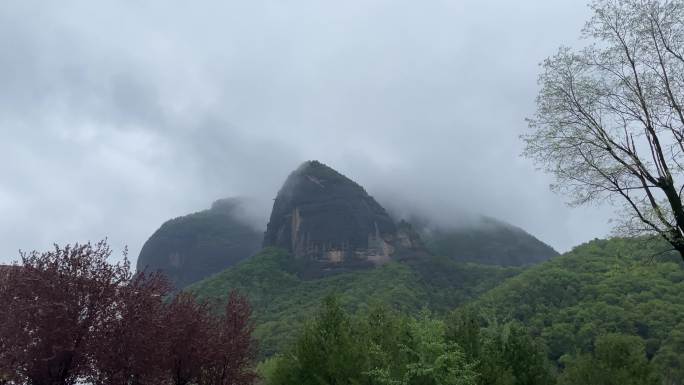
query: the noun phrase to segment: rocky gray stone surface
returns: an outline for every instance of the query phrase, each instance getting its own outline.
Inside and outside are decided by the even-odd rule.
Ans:
[[[274,246],[288,250],[296,260],[310,261],[313,265],[311,270],[334,271],[368,267],[384,263],[396,256],[398,251],[410,249],[417,245],[416,234],[400,231],[385,209],[357,183],[318,161],[308,161],[303,164],[289,176],[276,197],[264,240],[264,246]]]

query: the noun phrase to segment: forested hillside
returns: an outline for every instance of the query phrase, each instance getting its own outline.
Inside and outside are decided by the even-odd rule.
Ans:
[[[262,357],[285,352],[291,348],[326,296],[337,295],[341,306],[351,314],[363,313],[377,306],[384,306],[408,317],[414,317],[423,307],[431,311],[434,318],[447,321],[447,331],[455,325],[477,325],[478,332],[492,344],[492,333],[504,333],[513,329],[530,337],[529,343],[549,360],[550,372],[565,373],[565,367],[574,368],[601,360],[591,358],[599,346],[635,346],[626,359],[643,358],[648,365],[648,372],[659,371],[669,379],[684,378],[684,278],[684,268],[675,255],[663,252],[667,245],[649,238],[596,240],[580,246],[565,254],[524,270],[454,262],[448,257],[430,257],[395,261],[374,269],[344,273],[319,279],[299,278],[297,261],[281,249],[269,248],[233,267],[191,286],[190,290],[203,299],[221,300],[235,287],[249,297],[255,309],[256,335],[260,340]],[[469,332],[461,330],[467,338],[452,337],[462,345],[473,345]],[[490,354],[477,350],[470,355]]]
[[[215,300],[224,300],[231,289],[235,288],[248,296],[254,308],[256,324],[256,336],[261,340],[261,352],[267,355],[281,351],[301,329],[304,321],[311,317],[323,298],[330,294],[337,294],[345,307],[350,310],[362,309],[372,303],[384,303],[402,312],[415,312],[425,307],[444,313],[474,298],[520,272],[519,269],[459,263],[440,257],[434,257],[390,263],[373,269],[355,271],[318,279],[304,279],[299,277],[297,261],[282,249],[268,248],[258,254],[225,271],[190,286],[188,290],[195,293],[200,299]]]
[[[628,239],[595,240],[577,247],[570,252],[533,267],[488,292],[472,304],[472,308],[477,309],[483,318],[495,319],[499,322],[515,320],[527,326],[533,334],[541,337],[547,347],[549,358],[561,364],[575,352],[591,352],[598,336],[613,334],[637,336],[644,343],[647,356],[665,372],[673,372],[672,376],[684,379],[684,276],[684,268],[677,255],[663,252],[669,245],[648,238]]]

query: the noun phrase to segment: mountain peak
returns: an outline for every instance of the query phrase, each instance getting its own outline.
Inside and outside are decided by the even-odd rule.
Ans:
[[[384,208],[358,184],[323,163],[316,161],[307,161],[289,175],[274,202],[273,209],[264,239],[264,246],[273,246],[286,249],[297,259],[309,262],[312,270],[327,271],[336,271],[362,267],[370,267],[390,260],[398,246],[397,227]]]
[[[324,190],[328,187],[332,190],[340,186],[344,186],[348,189],[358,190],[359,193],[367,194],[363,188],[355,182],[332,168],[316,160],[311,160],[303,163],[295,170],[291,173],[283,185],[278,196],[289,195],[294,191],[308,188]]]
[[[262,233],[254,228],[246,221],[244,213],[244,198],[227,198],[215,201],[210,209],[179,217],[167,221],[149,237],[141,249],[137,262],[137,271],[162,271],[176,288],[180,289],[192,283],[231,266],[259,251]]]

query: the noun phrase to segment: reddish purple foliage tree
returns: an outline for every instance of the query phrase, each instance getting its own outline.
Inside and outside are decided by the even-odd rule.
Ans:
[[[93,245],[89,244],[59,247],[50,252],[21,254],[22,265],[6,271],[0,295],[0,345],[3,350],[0,367],[9,368],[9,379],[20,383],[27,382],[36,385],[72,384],[90,370],[88,350],[98,342],[93,340],[106,321],[103,316],[114,304],[119,286],[131,279],[128,261],[113,265],[106,261],[111,252],[104,241]]]
[[[170,287],[163,275],[141,273],[134,276],[127,260],[111,265],[107,260],[112,252],[103,240],[94,246],[90,244],[58,247],[51,252],[22,254],[22,265],[0,268],[0,383],[43,385],[70,385],[82,380],[98,385],[194,384],[205,385],[248,385],[257,379],[252,367],[256,349],[252,335],[251,308],[246,297],[231,292],[223,317],[214,315],[206,302],[198,302],[192,294],[182,292],[169,300]]]
[[[250,384],[256,381],[257,376],[253,369],[252,363],[256,355],[256,344],[252,336],[254,326],[251,320],[251,307],[246,297],[234,291],[230,293],[224,316],[214,322],[213,331],[213,340],[211,355],[200,379],[200,385],[235,385]]]
[[[165,363],[172,385],[185,385],[197,382],[202,374],[204,362],[211,356],[213,347],[212,318],[209,307],[206,302],[198,302],[192,294],[182,292],[175,297],[169,306],[166,315],[168,349]]]
[[[164,299],[170,292],[171,286],[164,276],[158,273],[152,274],[139,273],[126,285],[120,288],[116,302],[107,315],[108,322],[99,329],[99,333],[95,338],[97,345],[92,348],[93,361],[95,369],[89,379],[93,384],[112,385],[147,384],[161,384],[165,369],[163,361],[167,348],[166,328],[164,314]]]

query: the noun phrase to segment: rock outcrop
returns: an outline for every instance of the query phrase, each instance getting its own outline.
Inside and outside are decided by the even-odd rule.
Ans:
[[[264,246],[274,246],[288,250],[296,260],[311,262],[307,266],[309,274],[342,271],[355,268],[370,267],[387,262],[401,250],[409,250],[419,246],[414,236],[406,232],[399,232],[397,226],[383,207],[358,184],[329,167],[317,161],[308,161],[303,164],[289,176],[276,197],[264,240]]]
[[[167,221],[150,237],[144,245],[137,260],[137,271],[163,271],[177,290],[197,281],[223,270],[259,251],[264,233],[255,229],[243,219],[242,202],[237,198],[217,200],[210,209]]]

